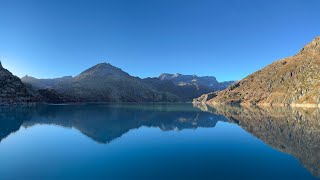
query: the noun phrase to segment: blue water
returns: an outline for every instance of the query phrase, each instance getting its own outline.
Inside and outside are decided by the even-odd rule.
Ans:
[[[279,151],[245,130],[236,123],[232,122],[222,115],[203,111],[189,104],[101,104],[97,105],[44,105],[24,107],[0,107],[0,179],[312,179],[317,177],[300,162],[298,158],[288,153]]]

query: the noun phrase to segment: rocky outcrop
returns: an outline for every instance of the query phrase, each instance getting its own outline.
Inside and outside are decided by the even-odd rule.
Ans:
[[[316,37],[312,42],[307,45],[297,54],[291,57],[277,61],[266,67],[252,74],[240,81],[232,85],[225,90],[218,93],[218,96],[206,102],[209,104],[233,104],[238,103],[244,105],[275,106],[300,106],[317,107],[320,103],[320,95],[319,91],[320,85],[320,37]]]
[[[25,104],[37,101],[35,100],[37,99],[30,94],[25,86],[18,77],[15,76],[10,72],[6,69],[2,67],[1,62],[0,63],[0,105],[24,104]]]

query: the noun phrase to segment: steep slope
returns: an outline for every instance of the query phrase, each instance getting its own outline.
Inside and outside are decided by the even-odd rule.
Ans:
[[[312,42],[307,45],[297,54],[291,57],[277,61],[266,67],[250,75],[244,79],[234,84],[225,90],[218,93],[217,96],[208,101],[209,104],[226,104],[239,103],[243,105],[259,105],[264,106],[268,105],[281,106],[317,106],[320,102],[320,94],[319,90],[320,86],[320,37],[316,37]]]
[[[2,67],[1,62],[0,63],[0,105],[19,104],[23,104],[35,101],[35,98],[30,94],[29,94],[27,89],[18,77],[15,76],[10,72],[6,69]]]

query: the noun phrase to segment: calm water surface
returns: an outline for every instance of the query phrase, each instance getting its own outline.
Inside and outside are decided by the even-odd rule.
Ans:
[[[195,107],[191,104],[101,104],[97,105],[43,105],[27,107],[0,107],[0,179],[314,179],[320,176],[320,114],[318,110],[262,109],[244,109],[237,107],[220,107],[210,108],[203,105]]]

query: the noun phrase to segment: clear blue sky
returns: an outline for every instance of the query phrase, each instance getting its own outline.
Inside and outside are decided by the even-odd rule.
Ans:
[[[57,77],[67,75],[76,75],[87,68],[100,62],[107,61],[135,76],[143,77],[156,76],[163,72],[204,75],[215,75],[220,81],[227,80],[240,79],[278,59],[293,55],[316,36],[320,35],[320,0],[314,0],[112,0],[0,0],[0,56],[5,66],[15,74],[21,77],[27,74],[40,78]]]

